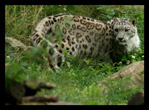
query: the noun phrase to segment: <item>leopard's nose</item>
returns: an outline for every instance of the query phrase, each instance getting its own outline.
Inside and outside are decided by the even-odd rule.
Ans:
[[[121,41],[124,39],[122,38],[117,38]]]

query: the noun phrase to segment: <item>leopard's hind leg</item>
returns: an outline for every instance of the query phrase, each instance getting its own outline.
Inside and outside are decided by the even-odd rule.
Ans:
[[[48,48],[49,57],[48,58],[49,65],[51,69],[55,71],[55,70],[60,68],[61,65],[64,60],[64,55],[61,53],[57,51],[58,50],[53,47],[49,47],[51,48]]]

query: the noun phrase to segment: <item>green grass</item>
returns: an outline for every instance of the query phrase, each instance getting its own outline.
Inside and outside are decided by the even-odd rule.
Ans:
[[[49,72],[47,69],[48,67],[47,63],[42,58],[40,53],[44,51],[43,50],[35,48],[33,50],[24,52],[20,50],[18,51],[12,47],[8,44],[5,44],[5,63],[9,63],[11,66],[6,67],[5,78],[6,86],[8,81],[7,78],[11,78],[17,81],[22,82],[25,80],[30,78],[33,79],[50,82],[56,84],[57,88],[51,91],[43,90],[36,95],[58,95],[60,100],[78,103],[90,105],[112,105],[116,104],[127,103],[127,101],[131,95],[140,90],[142,91],[142,88],[132,89],[127,90],[127,83],[124,85],[122,80],[117,80],[113,82],[109,82],[109,86],[110,92],[106,94],[106,93],[101,92],[102,88],[96,86],[100,81],[116,72],[127,64],[122,64],[116,63],[113,65],[108,64],[99,62],[95,60],[89,59],[77,59],[70,57],[65,61],[60,70],[57,70],[56,73]],[[78,15],[87,16],[92,18],[99,19],[105,21],[110,19],[113,17],[124,17],[133,19],[135,18],[137,23],[138,31],[141,41],[141,50],[136,53],[133,52],[127,55],[123,56],[122,62],[130,61],[130,63],[138,61],[144,60],[144,7],[142,6],[120,5],[114,6],[115,5],[110,6],[102,5],[104,6],[92,5],[87,6],[81,5],[68,5],[70,6],[64,5],[60,6],[58,5],[42,6],[38,5],[30,6],[16,6],[18,5],[10,6],[7,5],[5,8],[5,27],[6,31],[5,32],[6,36],[13,37],[19,40],[27,45],[33,46],[29,36],[36,25],[43,17],[59,13],[70,13]]]

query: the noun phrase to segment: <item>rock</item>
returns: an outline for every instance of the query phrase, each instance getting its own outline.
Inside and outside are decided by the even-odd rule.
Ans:
[[[58,97],[56,96],[26,96],[28,97],[23,97],[22,101],[23,103],[26,102],[57,102],[58,101]]]
[[[82,104],[78,104],[70,102],[60,101],[56,101],[58,102],[23,102],[19,105],[80,105]]]
[[[11,81],[9,85],[5,88],[6,97],[5,104],[11,104],[28,105],[80,105],[78,104],[77,104],[69,102],[59,101],[58,97],[56,96],[35,96],[36,92],[43,88],[46,89],[50,90],[56,87],[55,85],[47,82],[36,81],[31,79],[28,80],[24,81],[24,83],[23,84],[15,81]]]
[[[116,73],[112,75],[111,79],[122,78],[124,78],[128,76],[130,77],[132,82],[133,82],[133,85],[131,86],[136,87],[140,87],[144,88],[144,74],[142,74],[140,73],[144,71],[144,61],[138,61],[140,62],[136,62],[129,65],[123,68]]]
[[[106,85],[108,81],[109,80],[122,79],[130,78],[128,81],[128,82],[125,80],[123,80],[125,84],[126,83],[130,82],[129,83],[128,88],[132,88],[130,89],[137,88],[144,88],[144,74],[142,74],[140,73],[144,71],[144,61],[140,61],[138,62],[137,62],[130,64],[129,65],[122,68],[122,69],[115,73],[111,76],[107,77],[106,79],[101,81],[98,85],[99,86],[102,88],[104,88],[105,91],[108,92],[108,87]]]
[[[82,105],[80,104],[69,102],[60,101],[53,103],[54,102],[46,103],[46,105]]]
[[[42,88],[46,89],[50,89],[49,90],[57,87],[53,84],[47,82],[43,82],[30,79],[29,79],[25,81],[24,80],[24,84],[26,91],[26,92],[25,96],[28,96],[35,95],[38,90],[39,92]]]
[[[11,81],[10,86],[9,84],[7,88],[5,88],[6,100],[5,99],[6,102],[5,103],[17,104],[15,103],[20,102],[22,101],[22,97],[24,96],[26,91],[23,85],[23,84],[13,81]]]
[[[50,89],[56,88],[56,85],[46,82],[40,82],[39,85],[40,90],[42,88],[51,90]]]
[[[128,101],[128,105],[144,105],[144,92],[138,92],[132,96]]]
[[[18,105],[45,105],[45,103],[41,102],[23,102]]]
[[[9,43],[12,47],[17,48],[23,49],[26,50],[30,47],[25,45],[20,41],[19,40],[12,38],[14,37],[9,37],[5,36],[5,42]]]
[[[38,91],[42,89],[42,88],[47,89],[52,89],[56,87],[54,84],[49,84],[51,83],[45,82],[37,81],[30,79],[27,80],[22,83],[15,81],[9,78],[7,78],[7,82],[10,82],[6,84],[8,85],[6,87],[5,85],[5,90],[6,98],[5,103],[14,104],[22,103],[22,101],[25,102],[41,102],[43,101],[48,102],[52,102],[50,101],[54,102],[58,101],[58,98],[55,96],[34,96],[37,92]]]

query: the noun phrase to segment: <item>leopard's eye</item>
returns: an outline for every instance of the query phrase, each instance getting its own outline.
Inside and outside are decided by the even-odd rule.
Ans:
[[[118,29],[115,29],[115,32],[118,32]]]
[[[125,29],[125,32],[128,32],[129,29]]]

